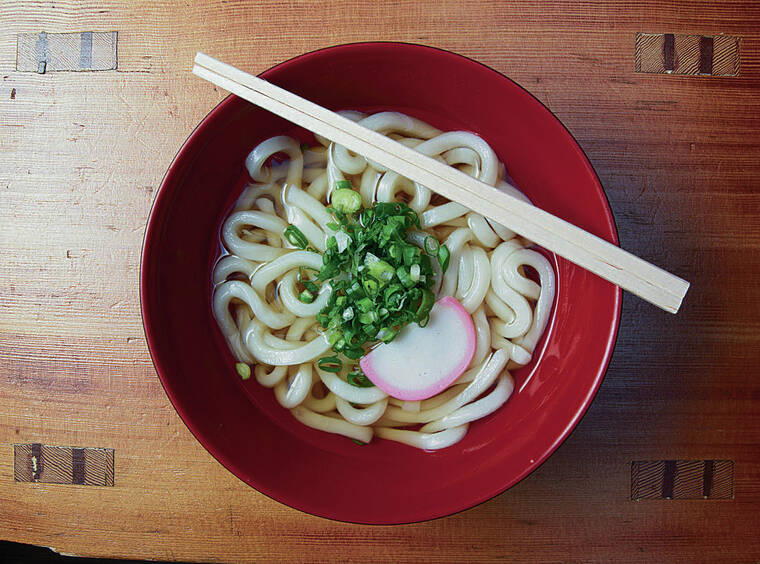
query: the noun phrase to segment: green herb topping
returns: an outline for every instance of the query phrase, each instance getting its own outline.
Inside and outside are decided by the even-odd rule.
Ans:
[[[431,257],[438,260],[444,273],[449,261],[449,250],[431,235],[426,238],[422,249],[407,241],[407,232],[413,228],[420,228],[419,216],[405,203],[378,203],[370,208],[362,208],[360,195],[352,189],[347,181],[338,181],[335,186],[329,210],[335,220],[326,226],[335,233],[328,238],[321,268],[314,282],[299,274],[299,281],[305,289],[298,297],[305,302],[312,300],[319,289],[317,282],[330,284],[332,291],[329,301],[317,316],[317,321],[329,333],[332,350],[349,359],[356,360],[366,353],[365,347],[379,341],[390,342],[411,321],[426,326],[435,298],[432,289],[434,273],[431,264]],[[320,359],[318,365],[323,370],[339,373],[344,365],[337,355]],[[356,366],[346,377],[351,385],[365,387],[373,385]],[[288,237],[295,246],[299,245]]]

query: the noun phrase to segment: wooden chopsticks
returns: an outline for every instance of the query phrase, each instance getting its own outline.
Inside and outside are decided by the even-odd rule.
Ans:
[[[347,148],[404,176],[503,225],[553,252],[669,312],[676,313],[689,287],[688,282],[633,255],[616,246],[542,210],[416,151],[329,110],[232,66],[199,52],[195,58],[194,74],[248,101]]]

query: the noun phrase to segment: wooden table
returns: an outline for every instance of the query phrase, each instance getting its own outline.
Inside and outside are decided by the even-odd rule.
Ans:
[[[756,2],[283,2],[5,2],[0,5],[0,537],[80,555],[235,562],[268,560],[754,562],[760,560],[760,123],[760,5]],[[569,440],[534,474],[496,499],[449,518],[408,526],[370,527],[333,522],[300,513],[256,493],[224,469],[190,435],[164,394],[151,362],[141,326],[138,287],[141,242],[150,206],[167,166],[193,127],[225,94],[188,73],[193,55],[199,49],[253,72],[317,47],[363,40],[397,40],[434,45],[470,56],[507,74],[543,101],[570,129],[592,161],[608,194],[624,247],[693,282],[680,314],[668,315],[627,294],[615,355],[597,398]],[[59,32],[118,32],[118,68],[99,72],[23,72],[16,69],[18,35]],[[734,460],[732,499],[632,499],[632,461]],[[114,448],[114,487],[14,482],[14,444]],[[681,34],[697,34],[697,70],[717,70],[721,34],[739,38],[740,66],[738,77],[680,76],[693,54]],[[678,490],[678,465],[662,464],[653,496]],[[69,64],[109,64],[96,34],[88,57],[76,50]],[[636,32],[663,34],[639,45],[644,67],[636,63]],[[665,64],[675,73],[644,74]],[[47,53],[48,70],[61,63]],[[714,48],[713,69],[703,59]],[[698,461],[703,488],[707,466]]]

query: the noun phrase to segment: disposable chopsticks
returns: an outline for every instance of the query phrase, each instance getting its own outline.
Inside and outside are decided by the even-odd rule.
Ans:
[[[197,53],[193,73],[265,109],[347,148],[491,219],[609,281],[672,313],[677,312],[689,286],[688,282],[625,251],[565,221],[399,143],[290,92],[202,53]]]

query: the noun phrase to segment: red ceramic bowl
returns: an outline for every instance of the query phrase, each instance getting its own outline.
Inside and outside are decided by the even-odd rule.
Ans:
[[[589,405],[600,384],[612,352],[619,319],[620,290],[562,259],[553,258],[559,282],[554,314],[532,364],[514,373],[517,389],[503,409],[473,424],[462,442],[438,452],[425,452],[384,440],[360,447],[347,439],[305,428],[276,403],[272,391],[258,386],[254,379],[242,383],[211,313],[211,270],[219,251],[219,227],[245,182],[244,157],[258,142],[277,134],[309,135],[281,119],[234,96],[229,96],[204,119],[176,156],[158,192],[147,227],[142,257],[141,296],[145,332],[157,372],[170,399],[189,429],[217,460],[242,480],[268,496],[299,510],[343,521],[380,524],[413,522],[451,514],[493,497],[518,482],[545,460],[570,433]],[[396,110],[422,118],[442,129],[467,129],[483,136],[506,164],[510,175],[536,205],[616,244],[616,229],[602,187],[582,150],[556,117],[520,86],[486,66],[449,52],[410,44],[366,43],[333,47],[300,56],[264,72],[261,77],[331,109]]]

